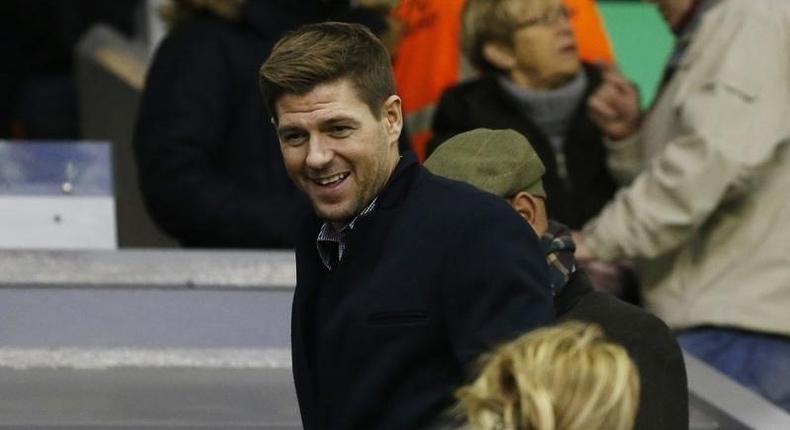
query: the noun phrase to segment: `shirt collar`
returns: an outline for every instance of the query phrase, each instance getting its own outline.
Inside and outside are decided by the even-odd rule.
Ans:
[[[575,249],[575,244],[572,239],[570,230],[565,226],[557,222],[550,220],[548,231],[541,236],[541,240],[549,268],[549,278],[551,285],[552,295],[556,296],[560,294],[567,283],[570,277],[576,270],[574,253]]]
[[[346,238],[349,231],[353,230],[357,220],[368,215],[374,211],[378,198],[374,198],[361,212],[348,223],[338,230],[329,221],[324,221],[319,231],[316,241],[316,248],[324,266],[331,271],[335,262],[332,254],[337,251],[337,263],[342,259],[347,247],[347,243]]]
[[[328,222],[322,222],[316,241],[317,252],[327,270],[332,270],[333,253],[337,250],[339,258],[345,253],[347,246],[344,236],[353,229],[358,219],[368,215],[375,210],[389,210],[404,198],[409,187],[419,170],[419,164],[413,151],[406,151],[402,155],[388,181],[379,194],[364,210],[347,224],[338,230]]]

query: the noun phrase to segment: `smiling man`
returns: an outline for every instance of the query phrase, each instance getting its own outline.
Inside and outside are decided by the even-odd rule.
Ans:
[[[321,84],[305,95],[284,94],[277,104],[278,130],[286,166],[296,184],[307,193],[318,216],[332,223],[335,228],[339,228],[362,210],[366,204],[371,202],[382,188],[399,161],[398,151],[386,143],[397,138],[402,126],[400,118],[400,99],[394,94],[385,100],[380,119],[372,118],[372,113],[366,104],[356,96],[355,90],[350,80],[345,79],[337,82]],[[309,144],[310,136],[326,135],[325,144]]]
[[[551,321],[553,313],[546,266],[537,237],[504,201],[466,185],[434,176],[418,164],[413,154],[399,155],[397,143],[402,127],[401,100],[395,93],[389,57],[380,42],[361,26],[336,23],[309,25],[279,41],[261,69],[261,87],[279,137],[285,166],[295,184],[307,194],[316,213],[305,221],[296,248],[297,280],[292,319],[293,369],[303,424],[306,429],[421,429],[433,424],[452,404],[452,391],[463,383],[469,367],[482,352],[525,331]]]

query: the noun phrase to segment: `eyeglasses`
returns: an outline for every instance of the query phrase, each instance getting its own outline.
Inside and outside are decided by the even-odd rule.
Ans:
[[[514,30],[536,26],[550,26],[562,20],[569,20],[573,15],[573,11],[563,6],[552,8],[547,10],[541,15],[529,18],[515,25]]]

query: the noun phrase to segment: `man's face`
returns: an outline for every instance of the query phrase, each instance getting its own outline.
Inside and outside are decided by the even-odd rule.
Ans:
[[[305,95],[286,94],[275,103],[278,117],[277,132],[286,168],[291,178],[308,196],[318,216],[337,225],[342,225],[361,212],[384,187],[399,159],[397,142],[402,126],[400,99],[392,95],[381,108],[378,119],[358,96],[353,84],[347,78],[319,85]]]
[[[656,4],[664,19],[670,27],[676,27],[680,22],[692,5],[694,0],[647,0],[648,2]]]
[[[540,89],[550,88],[563,83],[577,74],[581,66],[574,37],[567,12],[561,3],[557,0],[550,3],[542,13],[519,13],[519,26],[513,34],[513,52],[515,59],[515,64],[511,75],[515,80],[524,79],[529,87]]]

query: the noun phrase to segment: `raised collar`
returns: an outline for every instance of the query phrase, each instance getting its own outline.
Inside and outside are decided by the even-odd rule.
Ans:
[[[558,295],[554,297],[554,304],[556,316],[560,317],[568,312],[572,309],[586,296],[594,292],[588,277],[583,270],[576,270],[570,277],[564,288]]]
[[[395,206],[405,198],[410,187],[419,170],[420,167],[415,154],[411,151],[406,151],[401,157],[397,165],[383,189],[378,198],[377,209],[387,210]]]

